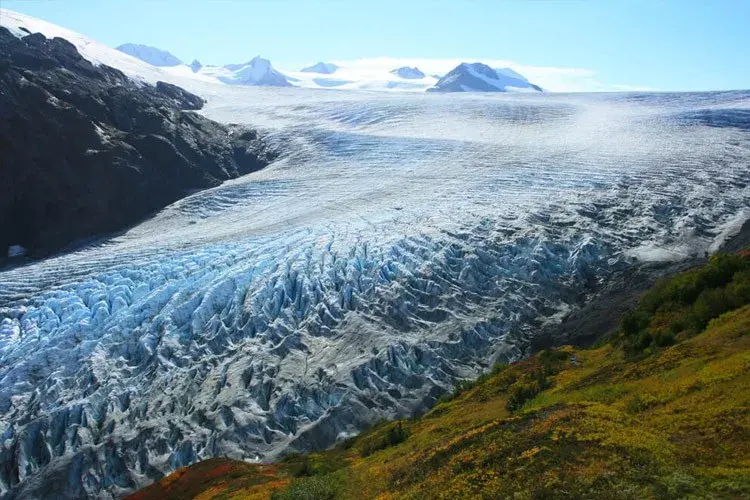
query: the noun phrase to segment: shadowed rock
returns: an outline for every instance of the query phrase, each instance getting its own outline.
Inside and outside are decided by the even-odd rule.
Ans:
[[[257,170],[269,163],[273,156],[256,134],[236,130],[183,110],[199,110],[204,103],[199,97],[171,84],[160,82],[155,86],[139,85],[117,70],[107,66],[95,66],[81,56],[72,44],[61,38],[48,39],[37,33],[19,39],[4,28],[0,28],[0,182],[7,189],[0,203],[0,259],[8,255],[7,248],[21,246],[34,258],[59,250],[79,239],[123,229],[194,190],[215,186],[226,180]]]

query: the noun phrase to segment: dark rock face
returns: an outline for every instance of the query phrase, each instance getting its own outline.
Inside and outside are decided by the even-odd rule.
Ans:
[[[227,127],[185,110],[197,110],[203,106],[202,99],[176,86],[161,81],[155,86],[140,86],[112,67],[93,65],[81,56],[72,44],[61,38],[48,39],[38,33],[19,39],[0,26],[0,183],[5,189],[0,201],[0,259],[5,258],[7,248],[25,247],[31,257],[38,257],[58,250],[82,238],[123,229],[194,190],[215,186],[224,181],[262,168],[273,159],[273,154],[254,131]]]

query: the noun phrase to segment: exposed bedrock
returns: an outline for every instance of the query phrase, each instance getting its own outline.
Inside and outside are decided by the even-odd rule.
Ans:
[[[204,103],[199,97],[171,84],[160,82],[155,86],[142,85],[130,80],[118,70],[105,66],[95,66],[81,56],[73,45],[61,38],[48,39],[38,33],[19,38],[0,26],[0,182],[4,193],[0,200],[0,260],[26,251],[32,256],[41,256],[58,250],[80,239],[122,229],[194,190],[215,186],[226,180],[260,169],[270,161],[273,155],[254,131],[224,126],[189,111],[200,109]]]

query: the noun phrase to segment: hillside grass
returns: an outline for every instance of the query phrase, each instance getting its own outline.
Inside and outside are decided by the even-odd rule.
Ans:
[[[750,252],[713,257],[708,264],[656,284],[623,320],[621,331],[604,345],[588,349],[562,348],[544,351],[513,365],[500,365],[475,383],[467,383],[419,419],[386,422],[326,452],[290,456],[273,465],[253,465],[225,460],[211,460],[183,469],[131,497],[137,499],[200,498],[269,498],[278,499],[395,498],[750,498]]]

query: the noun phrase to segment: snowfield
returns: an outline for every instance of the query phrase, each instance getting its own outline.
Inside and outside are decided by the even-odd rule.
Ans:
[[[204,115],[222,122],[244,123],[263,129],[286,154],[264,170],[182,199],[131,230],[68,254],[0,272],[0,489],[7,498],[37,496],[53,487],[67,497],[117,497],[191,462],[215,456],[268,461],[287,449],[305,450],[329,445],[379,419],[408,414],[431,403],[460,378],[473,377],[496,359],[517,360],[541,323],[556,322],[580,305],[591,287],[639,261],[680,260],[712,249],[750,216],[750,93],[561,95],[557,94],[453,95],[347,92],[292,88],[231,87],[185,78],[186,87],[208,99]]]

